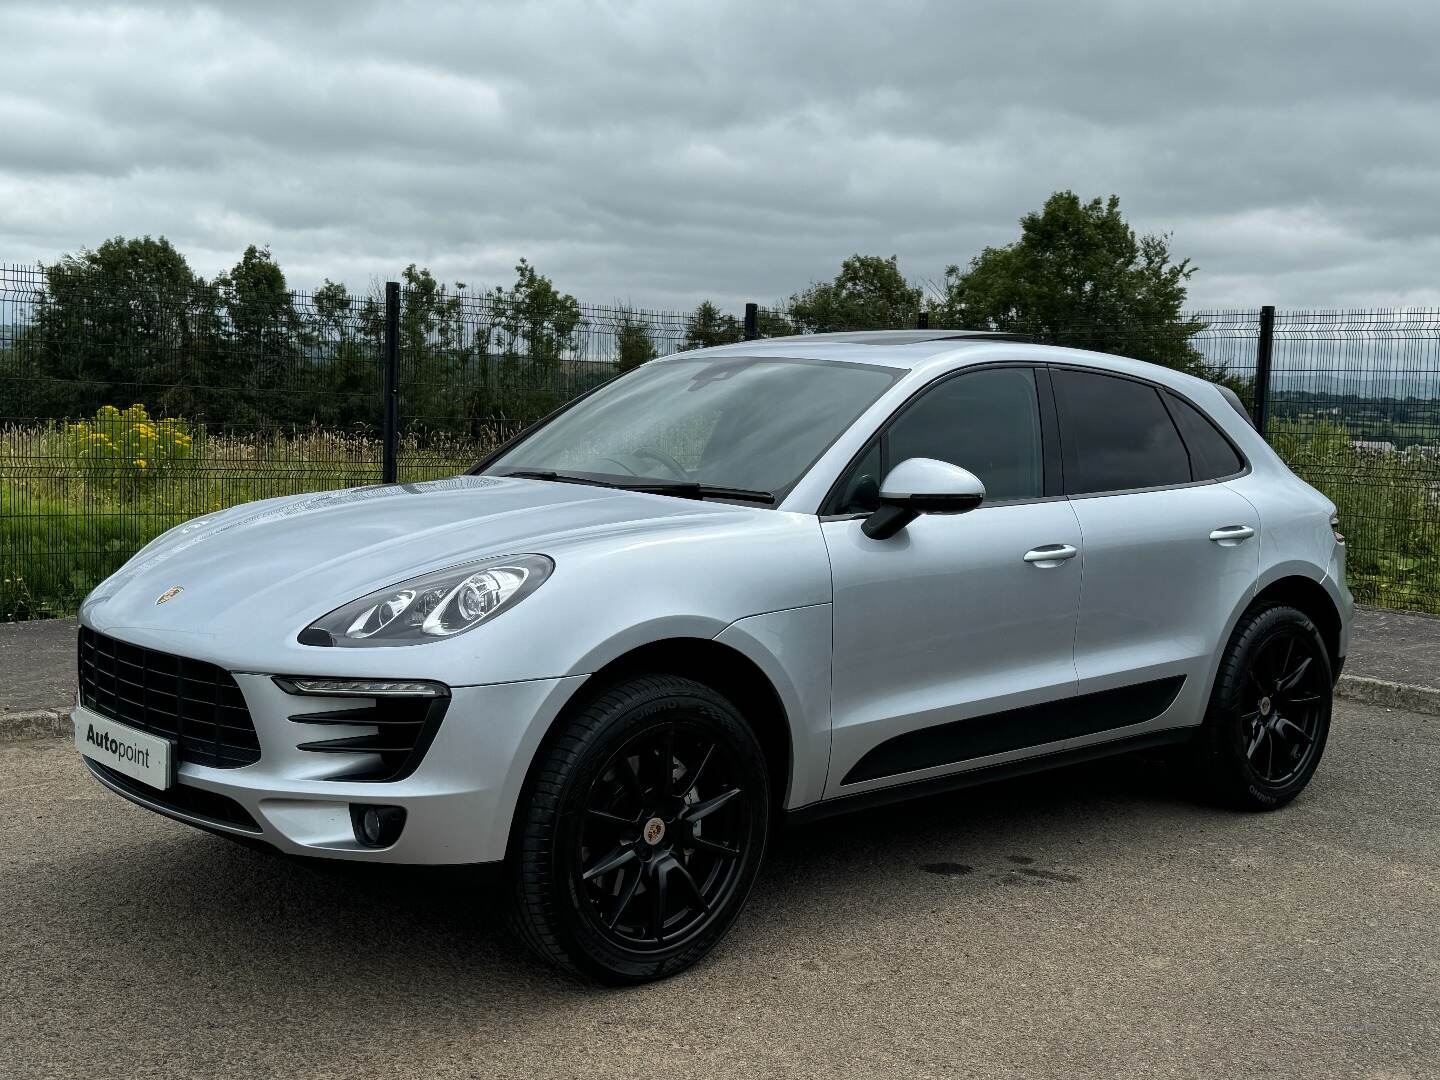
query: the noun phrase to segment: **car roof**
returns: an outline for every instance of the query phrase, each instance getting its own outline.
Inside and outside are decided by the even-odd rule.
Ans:
[[[804,335],[794,335],[763,339],[769,341],[794,342],[826,342],[859,344],[880,346],[973,340],[1000,340],[1029,341],[1028,337],[1006,332],[970,330],[915,329],[911,330],[886,330],[829,332]]]
[[[1218,384],[1169,367],[1120,355],[1037,343],[1025,336],[984,331],[895,330],[846,332],[755,339],[666,356],[651,363],[695,357],[744,356],[816,360],[897,368],[925,380],[948,369],[992,360],[1080,366],[1141,378],[1184,391],[1204,387],[1225,390]],[[1245,409],[1236,399],[1228,403],[1245,417]]]
[[[1016,335],[981,331],[926,330],[890,330],[886,331],[858,331],[761,338],[675,354],[660,359],[703,356],[764,356],[824,360],[911,369],[935,357],[954,354],[958,348],[996,342],[1027,343],[1029,339]]]

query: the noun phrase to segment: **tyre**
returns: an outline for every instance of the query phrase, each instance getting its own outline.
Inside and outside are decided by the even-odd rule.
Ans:
[[[1334,678],[1328,653],[1317,627],[1303,612],[1285,605],[1268,605],[1247,611],[1233,631],[1221,660],[1205,721],[1191,748],[1194,770],[1203,795],[1222,804],[1249,810],[1273,810],[1286,804],[1307,786],[1321,758],[1329,732]]]
[[[568,719],[542,750],[518,812],[507,868],[512,920],[522,938],[542,959],[608,984],[638,983],[676,974],[705,956],[727,931],[747,899],[763,857],[769,825],[770,797],[767,766],[756,736],[734,705],[709,687],[682,677],[660,674],[628,679],[600,691]]]

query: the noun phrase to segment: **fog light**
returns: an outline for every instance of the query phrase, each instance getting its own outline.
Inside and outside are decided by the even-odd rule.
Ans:
[[[404,825],[406,813],[403,807],[352,804],[350,809],[356,840],[364,846],[371,848],[384,848],[392,846],[398,839]]]

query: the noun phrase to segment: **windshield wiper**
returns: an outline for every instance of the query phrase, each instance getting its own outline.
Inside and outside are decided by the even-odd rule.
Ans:
[[[726,487],[687,481],[673,481],[644,479],[611,481],[575,474],[562,473],[551,470],[536,470],[522,469],[496,475],[519,478],[588,485],[701,500],[711,498],[774,505],[776,501],[774,493],[758,490]]]
[[[777,500],[773,493],[759,490],[726,487],[687,481],[640,480],[633,482],[621,482],[610,485],[621,489],[693,499],[717,499],[750,502],[773,506]]]
[[[607,488],[617,488],[622,486],[614,483],[589,477],[573,474],[562,473],[551,470],[516,470],[496,475],[510,478],[518,478],[606,487]]]

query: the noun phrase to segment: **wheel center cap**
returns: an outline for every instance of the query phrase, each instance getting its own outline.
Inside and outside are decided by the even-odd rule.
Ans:
[[[1263,696],[1259,702],[1259,710],[1262,716],[1268,717],[1272,708],[1272,699],[1268,696]]]
[[[645,824],[642,831],[642,836],[646,843],[652,846],[658,845],[664,837],[666,830],[664,821],[658,817],[652,817]]]

